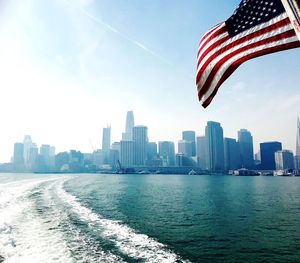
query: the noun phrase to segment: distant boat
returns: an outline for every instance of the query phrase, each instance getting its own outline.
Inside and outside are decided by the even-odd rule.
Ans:
[[[259,176],[259,173],[257,171],[249,170],[245,168],[240,168],[242,169],[235,170],[233,171],[233,175],[238,176]]]
[[[276,176],[293,176],[295,175],[291,172],[293,171],[285,170],[275,170],[277,171],[273,171],[273,175]]]
[[[188,175],[197,175],[197,171],[196,173],[193,169],[190,171],[189,171]]]
[[[137,173],[141,174],[151,174],[151,172],[147,170],[143,170]]]

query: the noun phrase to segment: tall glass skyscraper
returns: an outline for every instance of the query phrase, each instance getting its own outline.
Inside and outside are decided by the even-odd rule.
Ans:
[[[191,141],[181,140],[179,141],[178,142],[178,153],[182,153],[183,154],[187,157],[191,157],[192,155],[193,149],[193,145]]]
[[[122,140],[132,141],[130,140],[132,140],[132,136],[134,124],[134,118],[133,111],[128,111],[126,117],[126,124],[125,131],[122,135]]]
[[[296,146],[295,163],[295,168],[299,170],[300,170],[300,121],[298,116],[297,120],[297,124],[296,141]]]
[[[13,159],[14,169],[16,170],[20,170],[24,168],[24,144],[22,143],[15,143],[14,146],[14,152]]]
[[[111,127],[109,126],[105,128],[103,128],[102,141],[102,146],[103,158],[103,162],[104,164],[108,164],[109,162],[109,156],[111,140]]]
[[[126,167],[127,166],[131,166],[135,164],[134,161],[134,147],[135,145],[133,141],[122,140],[120,143],[120,157],[121,165]]]
[[[238,139],[240,155],[240,166],[244,168],[251,169],[253,168],[254,164],[254,158],[253,143],[253,139],[251,134],[248,130],[244,129],[240,129],[242,130],[238,131]]]
[[[197,139],[197,160],[198,164],[201,169],[205,170],[207,169],[206,160],[206,137],[204,136],[198,136]]]
[[[182,134],[182,140],[186,141],[191,143],[191,149],[192,147],[191,152],[192,150],[191,155],[192,156],[196,156],[196,146],[195,135],[195,131],[183,131]]]
[[[24,148],[23,155],[25,167],[28,168],[30,167],[30,150],[33,145],[31,138],[31,136],[29,135],[25,135],[23,142]]]
[[[175,150],[174,143],[170,141],[160,141],[159,144],[159,155],[162,160],[163,166],[174,166],[175,164]]]
[[[300,121],[298,116],[297,121],[297,130],[296,145],[296,156],[300,156]]]
[[[205,129],[206,145],[206,153],[207,161],[206,161],[208,170],[215,172],[224,170],[224,145],[223,130],[219,122],[208,121]]]
[[[111,127],[109,126],[105,128],[103,128],[102,143],[102,150],[108,152],[110,150],[111,138]]]
[[[261,169],[264,170],[274,170],[276,169],[275,158],[275,152],[283,150],[282,149],[282,144],[279,142],[273,141],[275,142],[270,142],[260,143],[261,162]]]
[[[44,145],[41,145],[40,150],[40,166],[43,168],[49,168],[51,162],[50,159],[50,145],[46,144],[42,144]]]
[[[239,145],[235,139],[231,138],[224,138],[224,156],[225,166],[225,170],[231,170],[238,169],[239,167]]]
[[[292,151],[286,150],[281,150],[283,151],[279,151],[275,152],[275,156],[276,170],[294,169],[294,157]]]
[[[132,130],[132,136],[134,144],[135,149],[134,153],[135,158],[134,159],[134,164],[137,165],[145,165],[145,163],[147,156],[147,152],[148,136],[147,131],[148,131],[146,126],[134,126]]]

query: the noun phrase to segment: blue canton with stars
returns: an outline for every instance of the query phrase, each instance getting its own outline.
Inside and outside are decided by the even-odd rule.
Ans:
[[[232,37],[244,31],[262,23],[266,22],[275,17],[285,12],[285,10],[280,0],[243,0],[235,11],[233,15],[225,22],[226,24],[229,35]]]

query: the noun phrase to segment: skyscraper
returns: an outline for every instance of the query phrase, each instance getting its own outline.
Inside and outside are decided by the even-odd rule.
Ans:
[[[131,166],[135,164],[134,161],[134,149],[135,143],[132,141],[122,140],[120,143],[120,159],[121,165],[126,167],[127,166]]]
[[[102,144],[103,160],[103,164],[108,164],[109,162],[110,142],[111,144],[111,127],[109,126],[105,127],[107,128],[103,128],[102,140]]]
[[[297,124],[296,141],[296,146],[295,163],[295,168],[299,170],[300,170],[300,121],[298,116],[297,120]]]
[[[296,168],[294,166],[294,157],[292,151],[284,150],[280,151],[275,152],[275,156],[276,170],[281,170],[292,169]]]
[[[148,131],[146,126],[134,126],[132,130],[132,136],[134,144],[134,154],[135,152],[134,163],[136,165],[144,165],[147,157],[147,149],[148,139],[148,135],[147,131]]]
[[[264,170],[274,170],[276,169],[275,160],[275,152],[283,150],[282,149],[282,144],[279,142],[275,142],[277,141],[273,142],[268,142],[260,143],[261,164],[261,169]]]
[[[122,140],[126,140],[128,141],[132,140],[132,138],[133,134],[132,136],[133,131],[132,130],[134,126],[134,118],[133,111],[128,111],[126,117],[126,124],[125,131],[122,135]]]
[[[50,145],[46,144],[42,144],[40,148],[40,152],[39,165],[38,165],[41,170],[47,169],[49,168],[51,163],[50,152]]]
[[[297,135],[296,140],[296,156],[299,156],[300,158],[300,121],[298,116],[297,121],[297,133],[296,137]]]
[[[17,170],[22,170],[24,167],[24,147],[23,143],[15,143],[14,146],[14,150],[13,161],[14,169]]]
[[[207,169],[206,160],[206,140],[205,136],[198,136],[197,139],[197,159],[198,165],[201,169],[205,170]]]
[[[183,140],[179,140],[178,143],[178,153],[181,153],[188,157],[191,157],[192,155],[192,142],[190,141]]]
[[[26,168],[30,168],[30,160],[29,162],[30,156],[30,150],[33,145],[31,138],[31,136],[29,135],[25,135],[24,138],[23,142],[24,148],[23,156],[24,160],[24,163]]]
[[[32,144],[31,149],[30,147],[29,160],[29,165],[27,167],[31,170],[35,170],[37,169],[38,161],[38,149],[36,145],[37,144]]]
[[[241,167],[249,169],[252,169],[254,165],[254,161],[253,156],[254,158],[253,145],[253,139],[251,134],[248,130],[244,129],[240,129],[242,130],[238,131],[238,139],[240,155],[240,163]]]
[[[240,158],[239,151],[239,144],[235,139],[229,138],[224,138],[224,154],[225,170],[231,170],[238,169],[239,167],[239,156]]]
[[[160,141],[159,144],[159,155],[162,160],[163,166],[174,166],[175,164],[175,150],[174,143],[169,141]]]
[[[205,131],[206,143],[207,162],[208,170],[216,172],[217,171],[223,171],[224,169],[224,147],[223,130],[219,122],[208,121],[207,124]]]
[[[157,158],[157,143],[155,142],[149,142],[147,145],[147,158],[148,160],[152,160],[156,158]]]
[[[102,150],[108,152],[109,152],[110,148],[111,138],[111,127],[109,126],[105,127],[107,128],[103,128],[102,141]]]
[[[182,140],[183,140],[187,141],[191,143],[191,156],[196,156],[196,146],[195,135],[195,131],[183,131],[182,134]]]

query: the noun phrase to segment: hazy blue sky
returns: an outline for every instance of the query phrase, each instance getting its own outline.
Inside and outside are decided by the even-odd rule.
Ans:
[[[252,132],[257,150],[259,142],[274,140],[282,141],[284,148],[295,150],[296,115],[300,113],[299,73],[300,69],[300,49],[282,52],[250,61],[241,66],[230,79],[226,81],[212,103],[207,109],[203,109],[197,99],[196,89],[194,80],[197,48],[200,37],[211,27],[227,18],[239,3],[239,0],[212,0],[208,1],[200,0],[53,0],[10,0],[0,5],[0,118],[1,122],[0,141],[0,162],[8,161],[13,152],[13,144],[17,141],[23,141],[24,134],[30,134],[36,144],[48,144],[55,145],[58,151],[77,149],[87,153],[92,151],[91,141],[95,149],[101,147],[102,128],[108,124],[112,125],[112,141],[121,140],[121,133],[125,128],[125,118],[127,110],[134,110],[136,124],[147,125],[149,129],[149,137],[151,141],[180,139],[182,130],[195,130],[198,135],[203,135],[207,119],[222,122],[225,136],[236,137],[237,129],[246,128]]]

